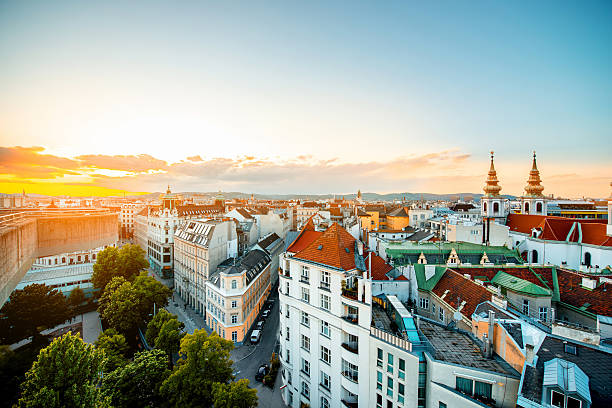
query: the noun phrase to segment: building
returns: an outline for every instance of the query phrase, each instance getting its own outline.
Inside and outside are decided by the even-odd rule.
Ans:
[[[271,276],[271,285],[274,286],[278,282],[279,264],[279,257],[282,252],[284,252],[285,246],[285,241],[279,237],[276,233],[270,233],[256,244],[253,249],[259,249],[263,251],[268,254],[271,258],[270,274]]]
[[[138,203],[125,203],[120,206],[121,210],[119,215],[120,229],[120,238],[134,238],[135,222],[136,216],[142,209],[145,205]]]
[[[491,229],[492,231],[491,224],[494,223],[504,224],[508,211],[507,200],[505,199],[499,194],[502,188],[498,183],[497,175],[494,165],[494,153],[491,151],[491,161],[487,179],[483,188],[485,194],[481,199],[481,212],[483,224],[482,225],[482,243],[487,245],[490,243]]]
[[[318,212],[321,207],[318,203],[312,202],[307,201],[296,206],[296,221],[298,229],[302,229],[305,224],[312,216]]]
[[[93,263],[83,263],[81,264],[75,264],[49,267],[38,269],[32,269],[26,273],[24,277],[18,284],[15,289],[19,290],[31,284],[43,284],[58,290],[67,297],[70,296],[70,292],[77,287],[82,288],[86,295],[91,297],[94,290],[91,279],[93,272]]]
[[[387,228],[390,230],[402,230],[410,225],[409,209],[403,206],[388,213],[387,218]]]
[[[541,180],[536,161],[536,154],[534,150],[533,157],[532,168],[525,189],[525,193],[521,198],[521,210],[523,214],[540,215],[547,215],[547,199],[542,193],[544,188],[541,184]]]
[[[219,265],[227,259],[236,257],[238,253],[238,242],[235,221],[228,219],[220,220],[194,221],[187,221],[180,226],[174,235],[174,289],[185,302],[204,317],[206,312],[206,289],[205,284]]]
[[[230,258],[220,264],[205,283],[206,293],[206,325],[220,336],[235,343],[242,343],[255,320],[270,292],[271,286],[271,257],[264,251],[255,249],[250,251],[243,257],[239,259]]]

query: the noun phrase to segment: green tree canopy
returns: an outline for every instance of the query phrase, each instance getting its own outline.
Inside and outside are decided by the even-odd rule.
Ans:
[[[151,350],[136,354],[133,361],[105,376],[102,387],[104,395],[108,396],[111,400],[113,406],[117,408],[148,407],[155,407],[164,406],[163,401],[159,393],[160,387],[163,382],[171,373],[167,366],[167,355],[161,350]]]
[[[111,327],[124,334],[132,332],[141,321],[140,299],[138,299],[136,292],[132,289],[132,285],[122,277],[115,277],[109,284],[100,300],[98,311],[100,315]]]
[[[119,334],[115,329],[111,328],[101,332],[95,343],[96,348],[103,350],[105,355],[105,363],[103,369],[104,373],[109,373],[117,368],[126,365],[129,351],[129,346],[124,335]]]
[[[163,324],[169,320],[178,318],[175,315],[169,312],[165,308],[160,308],[155,315],[148,324],[145,336],[146,340],[151,347],[154,347],[156,339]]]
[[[40,332],[46,329],[51,328],[68,320],[71,315],[66,299],[63,294],[57,290],[43,284],[31,284],[20,290],[15,290],[11,295],[9,300],[0,311],[0,343],[11,344],[22,339],[32,336],[40,336]]]
[[[140,309],[143,316],[143,320],[148,320],[149,314],[153,314],[153,305],[155,304],[157,308],[162,308],[168,305],[168,300],[172,294],[172,291],[166,286],[152,277],[148,276],[146,272],[143,272],[135,279],[132,286],[140,302]]]
[[[180,358],[175,369],[169,378],[162,385],[161,392],[174,406],[191,407],[211,406],[213,402],[212,389],[213,383],[228,383],[232,378],[232,361],[229,354],[233,348],[233,342],[220,338],[215,332],[209,336],[203,329],[184,336],[180,344]]]
[[[85,296],[84,291],[78,286],[73,289],[72,289],[68,298],[68,302],[72,308],[76,309],[79,306],[85,301]]]
[[[120,249],[113,247],[109,247],[98,253],[96,261],[93,267],[94,271],[92,278],[92,282],[95,288],[101,289],[102,292],[113,277],[123,276],[126,280],[131,281],[142,271],[149,267],[145,252],[137,245],[127,244]]]
[[[163,324],[159,333],[155,341],[155,348],[160,349],[167,353],[169,361],[172,362],[172,356],[180,350],[180,340],[185,334],[183,330],[185,326],[184,323],[180,322],[175,318],[167,321]]]
[[[242,379],[235,382],[230,382],[229,384],[217,383],[213,383],[212,388],[214,408],[253,408],[257,407],[258,403],[257,391],[248,387],[249,383],[249,379]]]
[[[99,407],[108,406],[107,401],[96,386],[101,381],[100,374],[104,358],[102,352],[83,342],[81,337],[68,333],[56,339],[47,347],[41,350],[31,369],[26,374],[26,379],[22,385],[22,395],[18,402],[18,407],[43,407],[47,408],[64,407]]]

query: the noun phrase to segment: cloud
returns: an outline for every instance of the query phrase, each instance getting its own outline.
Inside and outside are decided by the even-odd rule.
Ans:
[[[60,177],[64,175],[75,175],[79,174],[76,170],[80,169],[80,164],[77,160],[41,153],[45,148],[36,146],[32,147],[26,147],[16,146],[14,147],[0,147],[0,174],[5,175],[10,175],[18,178],[27,179],[50,179]]]
[[[197,156],[191,156],[187,157],[187,160],[194,162],[199,162],[203,161],[203,160],[200,155],[195,155]]]
[[[152,170],[162,170],[166,169],[168,165],[165,161],[157,159],[147,154],[142,154],[140,155],[85,155],[77,156],[76,159],[80,161],[83,167],[114,170],[118,170],[132,172],[146,172]]]

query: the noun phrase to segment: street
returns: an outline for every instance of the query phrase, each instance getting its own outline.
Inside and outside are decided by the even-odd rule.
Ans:
[[[255,380],[255,374],[261,364],[268,364],[272,353],[276,348],[279,322],[278,290],[273,288],[268,299],[274,301],[271,312],[264,325],[259,343],[255,345],[250,344],[250,330],[247,334],[247,340],[241,345],[236,345],[230,356],[234,362],[234,372],[237,379],[248,378],[251,387],[256,389],[259,400],[258,407],[286,407],[282,401],[280,388],[281,380],[280,370],[277,376],[275,385],[272,389]],[[178,320],[185,324],[185,331],[191,334],[197,329],[205,328],[204,319],[188,306],[184,309],[182,300],[175,291],[166,308],[169,312],[178,316]],[[171,288],[173,280],[167,279],[162,279],[155,273],[149,271],[150,275]]]

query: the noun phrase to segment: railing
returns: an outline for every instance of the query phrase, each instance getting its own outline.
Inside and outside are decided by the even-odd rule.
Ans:
[[[347,314],[343,316],[342,315],[342,319],[354,324],[358,324],[358,314]]]
[[[309,278],[304,276],[300,276],[300,280],[299,281],[303,283],[309,284]]]
[[[353,403],[353,401],[348,401],[344,399],[341,399],[342,402],[345,407],[352,408],[358,408],[358,402],[356,399]]]
[[[358,381],[358,373],[355,373],[349,370],[343,370],[341,373],[343,376],[353,382],[357,383]]]
[[[342,289],[342,296],[346,297],[350,299],[357,300],[358,302],[358,297],[357,290],[355,289]]]
[[[353,353],[358,354],[358,342],[343,342],[342,345],[343,348]]]
[[[412,343],[400,337],[394,335],[390,333],[379,329],[374,327],[370,327],[370,331],[371,335],[395,346],[401,349],[411,352],[412,350]]]

